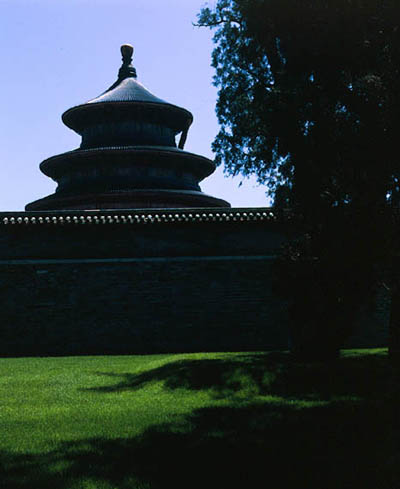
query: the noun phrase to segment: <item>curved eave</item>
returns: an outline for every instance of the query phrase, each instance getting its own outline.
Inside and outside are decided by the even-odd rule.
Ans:
[[[81,135],[85,127],[94,123],[113,121],[121,119],[128,119],[141,117],[162,123],[171,128],[177,133],[183,131],[189,127],[193,121],[193,116],[188,110],[172,104],[155,102],[139,101],[110,101],[101,102],[92,102],[72,107],[62,114],[62,119],[65,125]]]
[[[166,209],[175,208],[187,208],[191,207],[200,208],[209,208],[211,205],[215,208],[225,208],[230,207],[230,204],[224,200],[213,197],[200,191],[194,191],[171,189],[140,189],[120,190],[116,189],[105,192],[85,193],[77,195],[71,195],[55,193],[44,198],[30,203],[26,206],[26,210],[35,211],[51,210],[84,209],[131,208],[162,208]]]
[[[119,164],[133,165],[144,162],[156,167],[171,164],[179,166],[183,169],[187,169],[191,165],[190,170],[197,176],[200,181],[212,174],[215,170],[215,164],[208,158],[175,148],[171,147],[155,146],[127,146],[122,147],[110,147],[90,149],[78,149],[48,158],[40,164],[41,171],[46,175],[54,179],[69,171],[75,167],[80,167],[84,165],[98,164],[99,162],[114,165],[117,160]]]

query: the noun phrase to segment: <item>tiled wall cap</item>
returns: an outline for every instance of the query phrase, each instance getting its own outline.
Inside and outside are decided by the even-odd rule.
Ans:
[[[117,214],[111,215],[109,214],[61,216],[8,216],[1,219],[0,224],[6,225],[25,224],[23,225],[36,224],[119,224],[146,224],[176,222],[207,222],[211,221],[216,222],[232,221],[236,222],[251,221],[275,221],[279,218],[273,211],[265,212],[266,211],[259,212],[253,211],[245,212],[235,211],[237,212],[216,212],[188,213],[184,212],[172,214],[127,214]],[[286,220],[290,217],[286,215]]]

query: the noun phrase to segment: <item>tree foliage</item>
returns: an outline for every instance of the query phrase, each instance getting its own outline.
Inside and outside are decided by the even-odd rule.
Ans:
[[[213,144],[217,163],[223,163],[228,174],[256,175],[260,183],[266,184],[276,207],[288,207],[303,218],[302,237],[289,245],[278,265],[281,292],[291,301],[294,321],[307,331],[307,337],[318,337],[321,325],[325,325],[325,335],[336,348],[350,332],[356,311],[388,269],[396,240],[392,211],[400,205],[400,168],[397,144],[400,109],[400,6],[397,0],[218,0],[214,9],[203,7],[197,24],[215,29],[212,61],[215,71],[214,83],[219,89],[216,111],[220,124],[220,130]]]
[[[218,0],[215,9],[203,8],[199,16],[199,25],[208,26],[215,29],[212,63],[216,70],[214,82],[218,89],[217,113],[221,128],[213,144],[217,163],[223,163],[228,174],[257,175],[260,182],[267,184],[278,205],[295,204],[307,208],[323,205],[333,206],[351,202],[359,204],[385,203],[388,197],[397,204],[400,196],[397,138],[397,119],[400,111],[400,7],[396,0]]]

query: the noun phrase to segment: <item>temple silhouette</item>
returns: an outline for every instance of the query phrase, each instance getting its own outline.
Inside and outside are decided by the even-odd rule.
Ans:
[[[48,210],[83,209],[215,207],[230,207],[227,202],[201,193],[199,182],[212,173],[215,169],[214,163],[207,158],[184,151],[184,146],[193,117],[186,109],[173,105],[155,96],[137,81],[136,69],[132,65],[133,46],[123,45],[121,49],[123,60],[117,80],[106,92],[84,104],[73,107],[65,112],[62,117],[63,122],[83,138],[79,149],[49,158],[40,164],[41,171],[57,182],[58,186],[54,194],[27,205],[25,210]],[[174,138],[181,133],[178,148]]]

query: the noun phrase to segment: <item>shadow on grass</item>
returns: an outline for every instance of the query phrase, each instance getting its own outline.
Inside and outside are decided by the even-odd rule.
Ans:
[[[115,384],[88,389],[93,392],[106,393],[140,389],[154,382],[163,382],[166,389],[209,390],[213,397],[218,398],[234,397],[239,391],[249,396],[262,395],[273,395],[289,400],[319,400],[324,401],[342,397],[350,397],[354,399],[382,399],[389,392],[391,396],[399,390],[396,375],[392,372],[386,355],[372,355],[343,357],[328,363],[298,363],[292,360],[289,354],[275,352],[269,353],[234,355],[219,359],[181,360],[163,365],[157,368],[137,374],[133,373],[97,373],[118,380]]]
[[[57,450],[41,454],[26,454],[0,453],[0,487],[8,489],[75,489],[79,488],[114,489],[216,488],[220,489],[270,487],[277,489],[393,489],[400,486],[400,429],[398,384],[386,358],[378,355],[342,358],[330,364],[296,364],[286,354],[242,354],[207,360],[182,360],[139,374],[110,375],[118,380],[117,384],[95,389],[93,395],[130,389],[139,389],[154,381],[163,381],[166,389],[208,389],[217,396],[228,395],[227,405],[197,409],[178,422],[155,425],[136,438],[103,439],[99,438],[60,443]],[[302,404],[303,399],[328,400],[320,405]],[[239,389],[249,396],[236,402],[235,394]],[[262,399],[258,394],[277,395],[281,400]],[[127,425],[136,421],[127,417]]]
[[[338,489],[371,488],[392,489],[397,486],[399,473],[398,464],[394,458],[395,442],[393,434],[395,412],[389,405],[378,411],[373,403],[359,403],[347,402],[306,409],[265,404],[241,406],[202,408],[194,412],[179,424],[168,424],[155,426],[136,438],[107,440],[103,439],[91,439],[60,444],[59,449],[45,454],[36,455],[1,453],[0,487],[10,489],[32,489],[111,488],[115,489],[152,488],[216,488],[220,489],[270,487],[278,489]]]

